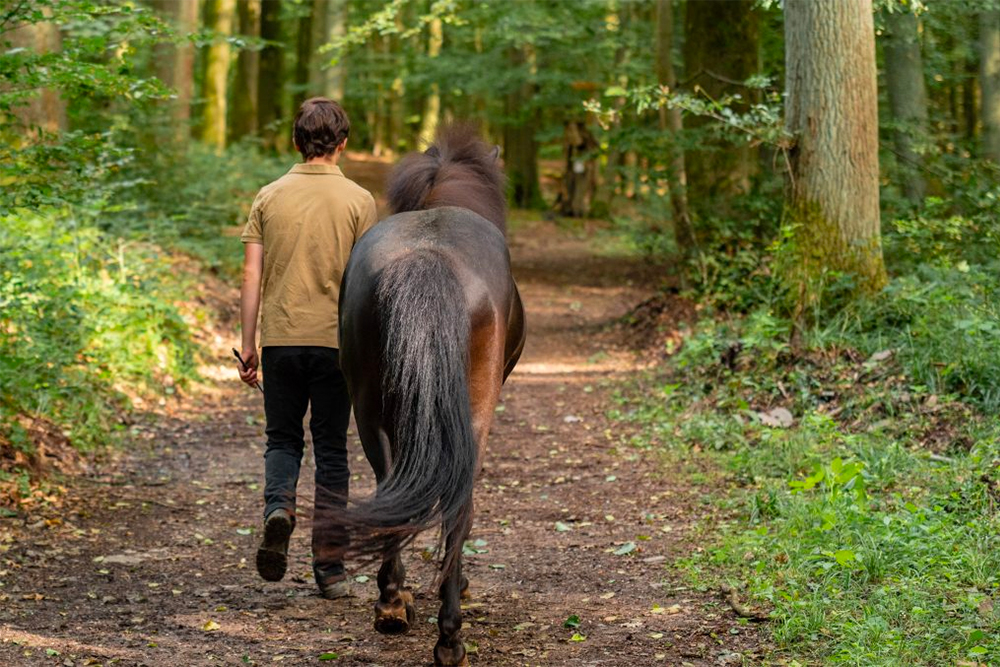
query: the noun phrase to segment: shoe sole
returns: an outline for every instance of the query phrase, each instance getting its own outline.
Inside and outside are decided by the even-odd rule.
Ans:
[[[257,571],[265,581],[280,581],[284,576],[287,570],[287,553],[288,543],[292,530],[292,524],[286,517],[275,517],[265,522],[263,541],[257,552],[256,561]]]

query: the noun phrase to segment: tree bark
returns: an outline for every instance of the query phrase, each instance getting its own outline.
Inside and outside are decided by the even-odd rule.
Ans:
[[[886,81],[891,113],[896,126],[893,131],[897,166],[897,173],[903,193],[913,204],[922,202],[927,190],[923,172],[923,157],[916,147],[927,138],[928,113],[927,98],[921,54],[918,19],[911,11],[891,13],[886,18],[887,30],[884,49]]]
[[[701,89],[705,95],[716,101],[727,94],[740,94],[745,102],[734,105],[734,111],[743,111],[757,94],[741,83],[759,71],[759,20],[754,8],[754,0],[687,0],[685,16],[684,64],[687,80],[686,87]],[[690,151],[686,157],[689,193],[700,200],[714,203],[720,198],[748,192],[752,176],[757,172],[757,151],[744,141],[737,143],[707,137],[702,143],[706,149]],[[694,130],[710,122],[707,118],[693,117],[687,125]]]
[[[695,237],[687,202],[687,181],[684,151],[678,143],[683,129],[681,109],[661,107],[659,111],[659,129],[670,134],[668,187],[670,195],[675,241],[684,258],[694,255],[696,247]],[[656,73],[658,82],[672,91],[677,87],[676,73],[672,61],[674,28],[672,0],[657,0],[656,11]]]
[[[785,0],[786,86],[786,125],[795,142],[790,155],[790,189],[786,202],[785,221],[793,226],[792,253],[783,272],[796,297],[796,320],[820,304],[822,294],[837,273],[851,275],[857,292],[875,292],[886,282],[880,235],[877,86],[872,0],[820,2],[813,0]]]
[[[228,76],[231,58],[231,48],[225,38],[232,34],[235,0],[209,0],[206,16],[208,24],[216,33],[216,37],[206,52],[206,66],[203,93],[205,104],[201,137],[205,143],[215,147],[218,152],[225,148],[226,140],[227,96]]]
[[[509,183],[511,202],[513,206],[524,208],[541,208],[544,204],[540,191],[537,165],[538,147],[535,137],[539,121],[538,112],[530,102],[535,89],[528,75],[523,82],[506,95],[506,123],[504,127],[504,161]],[[509,65],[514,69],[526,69],[529,62],[529,55],[524,48],[513,48],[508,51]]]
[[[316,0],[317,4],[321,2],[327,11],[325,32],[327,41],[333,41],[341,37],[346,33],[347,11],[347,5],[346,0]],[[344,96],[345,67],[342,61],[338,63],[321,69],[323,74],[321,88],[326,96],[341,103]]]
[[[1000,9],[980,13],[980,64],[981,116],[983,127],[983,137],[982,152],[984,157],[996,163],[1000,163]]]
[[[172,138],[178,144],[184,144],[191,134],[191,103],[194,91],[195,46],[185,39],[174,44],[161,43],[154,46],[155,73],[158,79],[175,91],[176,99],[169,100]],[[198,0],[157,0],[153,6],[160,14],[168,19],[181,36],[196,32],[198,25]]]
[[[259,51],[243,48],[237,55],[236,74],[233,86],[229,125],[229,140],[234,141],[257,132],[258,75],[260,55]],[[259,0],[237,0],[237,14],[239,22],[239,34],[249,37],[259,37],[260,8]]]
[[[287,133],[283,131],[284,108],[283,101],[284,51],[282,44],[282,26],[281,22],[282,0],[261,0],[260,37],[268,43],[261,50],[259,60],[257,104],[258,123],[264,147],[270,150],[280,150],[287,145]]]

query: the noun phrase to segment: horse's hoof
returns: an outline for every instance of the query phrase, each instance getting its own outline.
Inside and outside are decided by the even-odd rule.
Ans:
[[[470,665],[463,642],[459,640],[450,647],[440,643],[435,646],[434,654],[435,660],[435,667],[469,667]]]
[[[386,603],[378,600],[375,605],[375,616],[374,627],[377,632],[384,634],[394,635],[406,633],[415,621],[415,611],[412,594],[407,591],[402,591],[396,600]]]

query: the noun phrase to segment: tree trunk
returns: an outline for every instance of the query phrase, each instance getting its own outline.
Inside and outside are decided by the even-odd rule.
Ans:
[[[438,83],[432,83],[430,93],[425,101],[418,143],[421,148],[430,145],[434,139],[440,119],[441,107],[441,99]],[[443,21],[439,18],[434,18],[429,25],[429,32],[427,54],[430,59],[438,59],[443,43]]]
[[[684,257],[690,257],[697,248],[687,201],[687,181],[684,151],[678,143],[683,130],[681,110],[662,107],[659,111],[659,129],[670,134],[669,164],[668,185],[671,201],[675,242]],[[656,69],[657,81],[672,91],[677,87],[677,81],[672,59],[673,47],[673,15],[672,0],[657,0],[656,13]]]
[[[785,221],[793,226],[792,253],[785,277],[796,296],[796,320],[820,304],[822,294],[838,272],[854,277],[856,292],[875,292],[886,282],[880,236],[877,85],[872,1],[817,2],[813,0],[785,0],[786,86],[786,127],[796,143],[790,153],[790,191],[786,202]]]
[[[174,44],[161,43],[154,46],[155,73],[158,79],[175,91],[176,99],[169,100],[172,139],[179,145],[184,145],[191,133],[191,105],[194,89],[195,47],[189,41],[185,40]],[[176,30],[183,36],[195,32],[198,27],[198,0],[158,0],[154,4],[154,8],[171,22]]]
[[[710,99],[717,100],[728,94],[740,94],[745,103],[733,105],[735,111],[742,112],[756,96],[756,92],[743,86],[742,82],[759,71],[759,23],[753,0],[687,0],[685,17],[684,65],[687,77],[686,86],[692,89],[700,88]],[[749,192],[751,178],[758,171],[757,151],[744,141],[737,142],[706,138],[702,143],[704,150],[688,151],[686,162],[689,193],[701,201],[716,203],[722,198]],[[694,130],[713,121],[702,117],[693,117],[687,125]]]
[[[203,84],[203,95],[205,102],[201,138],[205,143],[215,147],[218,152],[225,148],[226,140],[227,92],[228,77],[231,57],[231,48],[225,38],[232,34],[235,0],[209,0],[206,13],[206,22],[217,34],[207,51],[205,77]]]
[[[509,183],[511,202],[513,206],[524,208],[540,208],[544,205],[539,186],[537,158],[538,146],[535,137],[538,125],[538,111],[531,104],[534,87],[526,73],[524,82],[506,95],[506,123],[504,127],[504,161]],[[529,62],[529,54],[523,49],[513,48],[508,51],[508,62],[514,70],[526,68]]]
[[[306,99],[313,96],[310,92],[310,78],[313,50],[313,15],[310,4],[310,12],[298,18],[296,37],[296,57],[294,73],[292,100],[292,110],[296,111]]]
[[[281,22],[282,0],[262,0],[260,17],[260,35],[267,43],[261,51],[259,61],[257,100],[258,123],[264,147],[270,150],[280,150],[287,145],[287,133],[283,131],[284,108],[283,103],[284,51],[282,43],[282,26]]]
[[[257,132],[258,75],[260,55],[258,51],[249,49],[242,49],[237,56],[236,71],[232,94],[232,102],[229,121],[229,140],[234,141]],[[237,0],[237,12],[239,23],[239,34],[249,37],[259,37],[260,7],[258,0]]]
[[[923,172],[923,157],[916,147],[927,139],[928,112],[927,97],[922,64],[918,19],[911,11],[891,13],[886,18],[887,30],[884,51],[886,80],[891,113],[896,126],[893,131],[897,166],[897,173],[903,193],[913,204],[922,202],[927,190]]]
[[[974,58],[966,58],[964,64],[963,102],[964,130],[965,138],[972,144],[976,135],[978,123],[977,94],[978,61]]]
[[[27,136],[36,137],[41,133],[57,133],[67,129],[66,103],[54,88],[42,88],[37,95],[14,107],[14,115],[27,131]],[[22,48],[40,55],[58,52],[62,49],[62,39],[58,25],[47,20],[14,29],[5,34],[0,35],[0,39],[9,39],[13,48]],[[45,16],[52,15],[46,10]]]
[[[983,127],[983,157],[1000,164],[1000,9],[980,13],[980,85],[982,98],[981,115]]]

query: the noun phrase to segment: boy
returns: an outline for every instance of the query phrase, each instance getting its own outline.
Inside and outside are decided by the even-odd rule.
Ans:
[[[345,177],[337,165],[349,135],[349,120],[340,105],[323,97],[304,101],[294,120],[294,144],[304,159],[284,176],[261,189],[253,203],[243,235],[245,258],[241,296],[242,354],[247,368],[239,373],[242,380],[251,385],[257,382],[256,330],[258,313],[261,309],[261,360],[267,376],[264,398],[266,426],[264,535],[256,557],[257,572],[267,581],[280,581],[286,572],[289,539],[295,525],[295,493],[304,446],[303,417],[311,404],[310,430],[314,443],[316,493],[312,543],[314,577],[322,596],[332,599],[349,594],[341,554],[349,539],[344,531],[333,529],[328,519],[346,505],[349,477],[346,443],[351,404],[338,361],[338,300],[341,277],[355,242],[378,220],[373,195]]]

